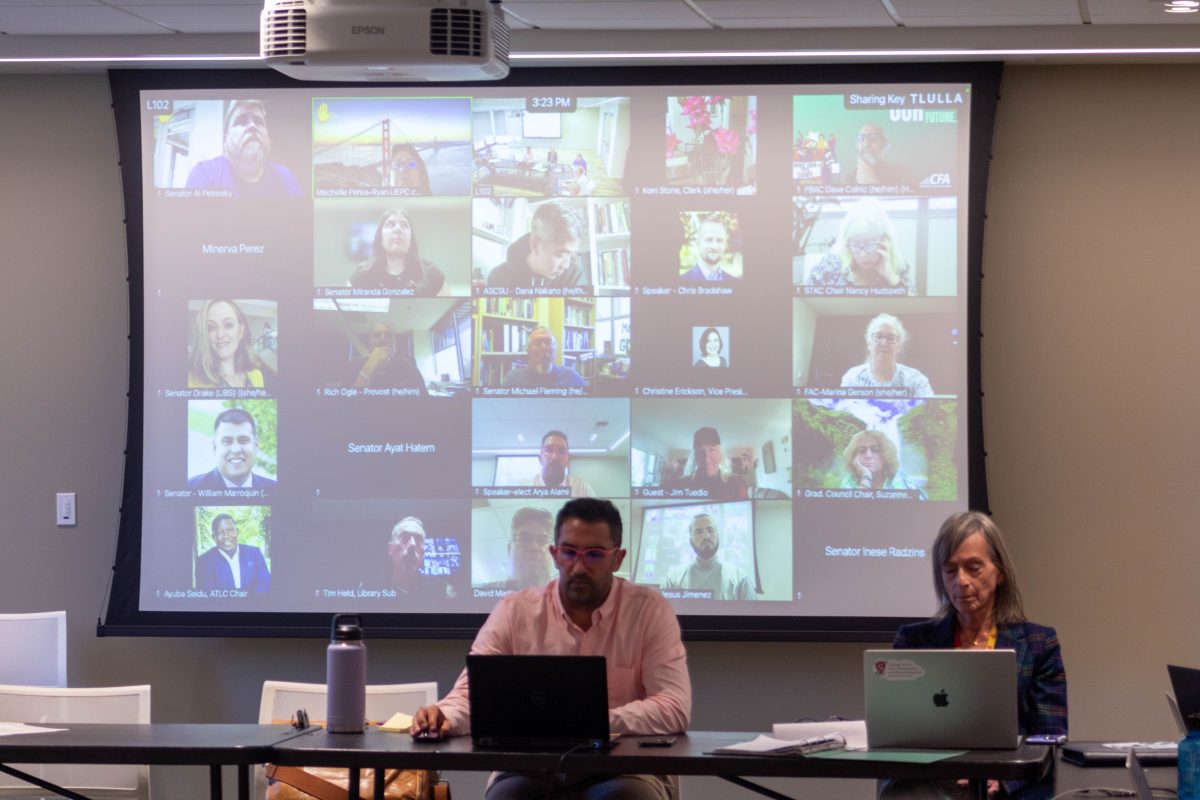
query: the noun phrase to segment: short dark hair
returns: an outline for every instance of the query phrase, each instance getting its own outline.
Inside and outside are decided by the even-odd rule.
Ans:
[[[567,436],[564,432],[557,430],[551,430],[544,435],[541,441],[541,446],[545,444],[546,440],[552,436],[557,436],[563,439],[569,449],[569,440]]]
[[[211,523],[211,531],[213,536],[215,537],[217,533],[217,528],[222,521],[227,520],[234,523],[235,530],[236,528],[236,523],[230,514],[222,513],[214,517]]]
[[[557,545],[562,525],[569,519],[578,519],[586,523],[607,523],[614,546],[621,547],[622,541],[623,525],[620,512],[610,500],[585,497],[571,499],[559,510],[555,522],[554,540]]]
[[[254,436],[257,437],[256,425],[253,416],[243,408],[231,408],[223,411],[216,417],[213,428],[214,434],[220,425],[226,423],[237,425],[250,424]]]
[[[550,201],[539,205],[532,216],[530,223],[530,233],[541,241],[555,244],[569,240],[582,238],[583,225],[577,213],[572,207],[557,201]]]

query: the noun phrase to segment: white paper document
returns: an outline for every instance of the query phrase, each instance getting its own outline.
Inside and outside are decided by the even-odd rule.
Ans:
[[[11,722],[0,722],[0,736],[54,732],[65,729],[62,728],[50,728],[30,725],[25,723]]]
[[[844,738],[839,735],[820,736],[798,740],[794,739],[786,740],[771,737],[763,734],[748,742],[743,742],[714,749],[712,753],[723,754],[791,755],[802,755],[834,749],[841,749],[844,745]]]
[[[812,722],[774,723],[772,733],[775,738],[785,740],[798,740],[834,734],[840,734],[845,738],[847,750],[867,749],[866,725],[864,720],[828,720],[830,721]]]

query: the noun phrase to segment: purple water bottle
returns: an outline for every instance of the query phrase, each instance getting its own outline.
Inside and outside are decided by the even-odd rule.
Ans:
[[[327,648],[327,701],[326,726],[330,733],[361,733],[364,727],[367,671],[366,654],[360,618],[356,615],[340,614],[333,617],[331,628],[331,641]]]

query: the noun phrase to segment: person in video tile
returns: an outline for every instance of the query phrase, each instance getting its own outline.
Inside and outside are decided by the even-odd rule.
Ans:
[[[527,365],[515,368],[506,374],[502,382],[502,387],[517,388],[583,387],[585,383],[583,378],[572,368],[555,364],[557,341],[548,328],[540,326],[532,331],[527,342]]]
[[[917,491],[923,500],[926,494],[900,470],[898,453],[895,444],[883,432],[867,430],[854,435],[842,453],[843,464],[847,472],[842,488],[853,488],[865,490],[895,489]]]
[[[682,564],[672,570],[665,578],[661,588],[665,590],[711,591],[713,600],[753,600],[757,598],[753,579],[736,565],[723,563],[717,557],[720,541],[716,523],[708,514],[702,513],[695,516],[690,525],[690,539],[696,558],[691,564]]]
[[[267,125],[265,105],[258,99],[239,99],[231,101],[226,113],[224,123],[223,155],[197,163],[189,173],[185,186],[190,189],[209,189],[232,190],[234,197],[264,199],[302,196],[302,191],[295,177],[287,167],[270,161],[271,140]]]
[[[934,394],[928,378],[917,369],[899,363],[898,358],[908,340],[908,334],[900,320],[894,316],[886,313],[877,316],[870,321],[866,330],[867,359],[865,363],[851,368],[842,376],[841,387],[869,387],[902,388],[910,390],[913,397],[928,397]]]
[[[887,155],[890,148],[890,142],[881,126],[874,124],[864,124],[856,135],[857,157],[854,183],[861,185],[915,185],[915,180],[912,172],[908,167],[889,161]]]
[[[510,577],[503,581],[476,587],[487,590],[515,591],[546,584],[552,577],[552,563],[548,547],[552,544],[553,516],[550,511],[531,507],[520,507],[514,514],[511,523],[511,537],[507,548],[511,562]]]
[[[712,215],[702,219],[697,227],[694,243],[694,248],[697,255],[697,263],[679,278],[684,281],[710,281],[737,282],[739,278],[723,270],[722,263],[728,251],[730,242],[730,232],[726,223],[720,216]]]
[[[391,323],[382,322],[374,325],[369,336],[369,351],[366,356],[358,358],[352,366],[354,375],[350,383],[355,387],[379,389],[388,388],[404,388],[415,389],[420,397],[428,394],[424,379],[419,370],[411,360],[397,352],[394,329]]]
[[[212,534],[215,545],[196,559],[196,588],[206,590],[236,589],[249,592],[267,592],[270,586],[270,574],[262,552],[254,546],[239,543],[237,525],[229,514],[219,514],[212,520]]]
[[[429,195],[431,191],[430,181],[426,164],[416,148],[412,144],[406,143],[393,144],[391,155],[391,167],[389,173],[389,187],[404,189],[416,195]]]
[[[409,215],[401,209],[393,208],[385,211],[376,230],[370,259],[359,264],[349,278],[350,286],[361,289],[384,289],[405,290],[415,296],[424,297],[437,296],[445,284],[444,274],[433,264],[420,258],[417,240]]]
[[[215,419],[212,445],[216,464],[212,471],[191,477],[186,484],[189,489],[261,489],[276,486],[275,480],[252,472],[258,453],[257,429],[253,416],[242,408],[230,408],[220,413]]]
[[[253,350],[251,343],[251,329],[245,314],[233,300],[210,300],[205,302],[195,317],[192,349],[188,379],[188,388],[266,388],[274,376],[270,369]]]
[[[581,245],[584,226],[573,208],[558,202],[547,202],[537,206],[530,223],[530,232],[509,245],[505,262],[493,269],[488,276],[488,287],[563,287],[586,286],[589,281],[577,258]]]
[[[720,334],[716,328],[708,327],[702,333],[699,339],[700,358],[694,363],[694,367],[700,367],[719,368],[728,366],[728,361],[723,354],[724,344]]]
[[[452,598],[455,593],[445,577],[426,574],[425,553],[426,532],[422,520],[414,516],[406,516],[394,525],[387,545],[388,567],[385,574],[373,582],[360,584],[360,588],[394,591],[396,597],[431,600]]]
[[[807,281],[808,285],[830,287],[860,287],[886,289],[902,288],[905,294],[916,295],[914,272],[898,250],[892,224],[882,206],[872,200],[863,200],[850,207],[842,220],[834,248],[812,270]]]
[[[591,485],[585,480],[574,475],[568,474],[571,457],[567,434],[556,430],[546,433],[543,437],[539,454],[540,471],[531,477],[526,485],[551,488],[569,488],[572,497],[593,497],[595,493]]]
[[[700,495],[716,501],[747,499],[748,495],[748,486],[740,476],[730,474],[723,454],[719,432],[715,428],[706,426],[696,430],[693,439],[693,469],[669,488],[682,488],[686,490],[701,490],[707,494]]]

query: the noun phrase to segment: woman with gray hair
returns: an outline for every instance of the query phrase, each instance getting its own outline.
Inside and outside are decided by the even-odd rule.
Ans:
[[[846,287],[862,287],[879,290],[888,294],[916,295],[914,272],[898,249],[894,229],[884,207],[877,200],[867,199],[853,204],[847,210],[841,222],[835,245],[811,270],[806,281],[807,285],[839,288]]]
[[[931,558],[934,591],[940,607],[933,619],[900,627],[892,646],[898,649],[954,648],[959,649],[1011,649],[1016,651],[1018,720],[1021,735],[1067,735],[1067,679],[1055,630],[1026,620],[1015,573],[1002,533],[989,516],[974,510],[951,515],[942,525],[933,544]],[[1003,787],[1010,796],[1020,791],[1026,797],[1044,794],[1042,783],[1005,782]],[[989,781],[989,795],[1000,790],[999,782]]]
[[[878,315],[869,322],[865,335],[867,354],[865,363],[851,368],[844,375],[841,382],[841,388],[863,387],[908,389],[911,397],[927,397],[935,394],[928,379],[920,370],[899,363],[898,358],[908,338],[906,329],[898,318],[890,314],[883,313]]]
[[[842,461],[846,471],[846,477],[842,487],[866,490],[883,490],[898,489],[918,492],[919,499],[927,499],[926,493],[906,477],[900,468],[897,448],[888,436],[877,430],[863,430],[854,435],[842,452]]]

